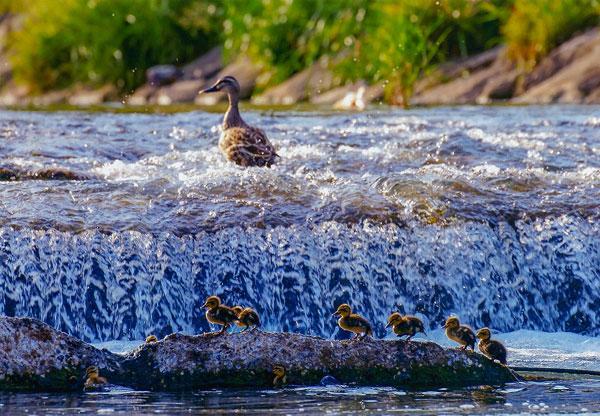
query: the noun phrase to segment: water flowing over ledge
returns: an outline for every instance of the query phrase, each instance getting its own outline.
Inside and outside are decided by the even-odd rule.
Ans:
[[[254,307],[261,314],[265,330],[290,331],[325,337],[344,338],[330,315],[336,305],[346,301],[373,323],[376,337],[384,337],[386,319],[393,310],[420,315],[428,328],[437,328],[448,315],[455,314],[474,327],[488,326],[501,331],[528,329],[577,332],[596,336],[600,330],[595,326],[600,308],[600,232],[598,224],[579,217],[562,216],[531,221],[500,222],[496,224],[472,222],[461,224],[412,227],[366,223],[351,226],[330,222],[312,226],[281,227],[270,229],[232,229],[179,237],[168,233],[156,236],[138,232],[105,233],[89,231],[77,234],[54,231],[18,230],[6,227],[0,229],[0,315],[36,317],[59,329],[90,342],[118,339],[142,339],[151,333],[162,337],[172,332],[200,333],[209,329],[201,306],[208,295],[219,294],[228,305],[238,304]]]

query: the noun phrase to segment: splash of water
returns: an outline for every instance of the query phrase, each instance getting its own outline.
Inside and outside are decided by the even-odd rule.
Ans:
[[[200,307],[208,295],[219,294],[228,305],[240,304],[258,309],[267,330],[292,331],[329,337],[343,337],[330,314],[339,303],[347,302],[374,324],[376,336],[384,336],[387,316],[394,310],[421,315],[429,328],[436,328],[451,313],[475,327],[489,326],[503,332],[523,328],[552,331],[560,330],[600,335],[595,323],[600,309],[600,231],[597,223],[574,217],[564,216],[532,221],[517,220],[514,225],[481,223],[412,227],[368,223],[349,225],[330,222],[312,226],[281,227],[270,229],[230,229],[181,237],[166,233],[156,236],[138,232],[106,234],[90,231],[76,234],[53,231],[17,230],[5,227],[0,230],[1,257],[0,278],[0,314],[37,317],[62,330],[92,342],[116,339],[141,339],[152,333],[163,336],[174,331],[198,333],[209,329]]]

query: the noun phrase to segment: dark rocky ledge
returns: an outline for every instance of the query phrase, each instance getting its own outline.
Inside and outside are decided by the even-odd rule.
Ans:
[[[386,385],[404,388],[422,388],[490,384],[499,384],[515,380],[509,370],[477,353],[444,348],[432,342],[408,342],[401,340],[367,340],[348,343],[296,334],[263,332],[229,333],[217,337],[211,334],[194,336],[173,334],[157,342],[143,344],[123,356],[95,348],[33,319],[1,317],[0,322],[0,390],[67,390],[80,388],[86,366],[97,365],[102,375],[108,378],[111,383],[139,389],[164,390],[195,389],[213,387],[273,387],[272,365],[280,364],[287,368],[290,384],[318,384],[322,377],[331,375],[341,382],[368,385]]]
[[[30,318],[20,318],[0,317],[0,390],[18,390],[55,391],[74,390],[81,389],[86,367],[92,365],[96,365],[102,368],[102,372],[109,377],[117,379],[122,358],[105,350],[100,350],[84,342],[55,329],[38,320]]]

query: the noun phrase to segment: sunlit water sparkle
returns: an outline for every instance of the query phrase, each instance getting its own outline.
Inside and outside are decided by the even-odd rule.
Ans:
[[[217,147],[219,115],[200,112],[172,114],[134,114],[0,111],[0,298],[0,314],[35,317],[90,342],[143,339],[152,332],[160,337],[174,331],[197,333],[209,329],[200,307],[208,295],[218,294],[229,304],[251,305],[262,314],[265,328],[343,338],[330,315],[336,304],[347,302],[373,322],[376,336],[385,337],[385,320],[392,310],[419,315],[433,334],[447,315],[455,314],[474,327],[489,326],[499,333],[526,330],[599,335],[600,289],[600,106],[548,107],[469,107],[373,111],[357,114],[322,112],[247,112],[247,122],[264,127],[283,159],[271,169],[240,168],[224,161]],[[533,398],[551,388],[536,384],[527,387],[528,407],[518,400],[482,408],[475,399],[427,402],[431,396],[421,393],[398,403],[397,391],[376,390],[383,403],[340,398],[325,390],[316,390],[321,402],[335,396],[332,413],[359,413],[359,406],[368,408],[364,414],[411,413],[398,408],[425,406],[423,413],[517,413],[541,411]],[[311,396],[304,390],[262,393],[200,393],[183,397],[134,392],[127,402],[177,402],[171,413],[207,406],[214,396],[229,397],[214,406],[260,396],[295,405]],[[538,364],[558,365],[569,346],[538,349],[554,358]],[[508,333],[509,352],[525,362],[530,347],[515,348]],[[77,408],[82,402],[104,404],[106,400],[84,395],[70,398]],[[543,412],[582,413],[581,407],[556,408],[562,399]],[[584,367],[598,358],[572,357],[568,365]],[[60,171],[80,180],[42,180]],[[3,396],[0,402],[7,405],[26,396]],[[455,394],[474,396],[471,390]],[[127,412],[117,405],[114,412]],[[599,408],[586,405],[591,413]]]

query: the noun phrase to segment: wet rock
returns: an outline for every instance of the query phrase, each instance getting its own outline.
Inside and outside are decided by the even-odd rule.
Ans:
[[[155,85],[149,84],[145,84],[135,90],[126,100],[127,104],[137,106],[144,105],[148,104],[152,96],[158,91],[159,87]]]
[[[572,64],[576,60],[580,58],[585,58],[588,54],[593,53],[600,45],[600,32],[597,27],[579,35],[574,37],[560,45],[549,53],[535,68],[534,70],[525,76],[522,84],[516,94],[520,94],[529,89],[541,83],[554,75],[562,69]]]
[[[83,180],[87,180],[90,178],[86,175],[73,172],[61,169],[46,169],[37,171],[27,175],[27,178],[31,179],[50,180],[75,180],[79,181]]]
[[[501,49],[487,55],[485,60],[480,57],[474,59],[478,64],[473,72],[468,71],[468,65],[461,72],[458,68],[448,74],[462,73],[461,77],[452,80],[423,90],[416,94],[410,101],[412,105],[455,104],[485,104],[494,99],[503,99],[512,97],[519,72],[515,64],[508,59],[503,52],[505,50]],[[488,67],[484,65],[489,62],[491,57],[496,57]]]
[[[117,91],[115,85],[107,84],[100,88],[96,89],[89,89],[85,87],[76,87],[73,94],[68,99],[68,104],[76,106],[90,106],[99,105],[112,98],[116,98]]]
[[[159,89],[150,100],[150,104],[169,105],[175,103],[193,103],[200,90],[204,88],[207,84],[205,80],[199,79],[201,80],[187,80],[179,81]]]
[[[157,65],[147,69],[146,74],[146,78],[148,83],[155,85],[163,85],[171,83],[175,81],[180,78],[183,74],[182,70],[173,65]]]
[[[179,69],[173,66],[168,70],[177,76],[170,81],[176,81],[166,86],[162,86],[155,80],[148,79],[149,82],[136,89],[127,99],[128,105],[146,105],[151,104],[168,105],[178,103],[193,103],[197,97],[200,90],[206,86],[209,82],[214,80],[218,73],[223,68],[222,53],[222,47],[215,47],[207,53]]]
[[[223,69],[222,48],[219,46],[212,49],[208,52],[195,60],[186,65],[182,68],[183,74],[181,78],[183,80],[196,80],[200,79],[207,80],[211,79]]]
[[[255,64],[247,56],[241,56],[217,73],[212,79],[208,80],[207,85],[212,85],[220,78],[226,76],[234,76],[240,85],[240,98],[248,98],[251,94],[255,86],[257,78],[260,72],[260,68]],[[226,99],[226,94],[219,92],[214,92],[216,93],[198,95],[195,100],[195,104],[202,105],[212,105]]]
[[[93,365],[98,366],[102,374],[106,375],[111,381],[119,379],[115,372],[119,367],[119,357],[105,350],[99,350],[86,343],[57,330],[38,320],[30,318],[20,318],[0,317],[0,390],[24,390],[51,391],[80,389],[86,367]]]
[[[10,181],[17,180],[18,178],[18,174],[13,170],[9,168],[4,167],[0,167],[0,181]]]
[[[308,99],[334,87],[334,79],[332,71],[328,69],[326,62],[320,62],[294,75],[284,82],[274,87],[269,89],[262,94],[253,98],[251,103],[261,105],[290,105]]]
[[[384,385],[406,387],[429,387],[498,384],[514,380],[508,369],[476,353],[444,348],[432,342],[408,342],[401,340],[367,340],[349,343],[296,334],[255,331],[243,333],[226,333],[222,336],[173,334],[157,342],[144,343],[134,350],[122,356],[99,349],[55,329],[36,319],[0,317],[0,390],[81,390],[85,369],[92,365],[98,366],[101,374],[114,384],[140,389],[163,390],[192,389],[212,387],[272,387],[273,378],[272,369],[275,364],[283,365],[294,384],[316,385],[325,380],[366,385]]]
[[[272,387],[273,379],[272,369],[275,364],[283,365],[294,384],[317,385],[325,376],[330,376],[343,383],[355,383],[365,385],[383,385],[409,387],[424,387],[490,384],[497,384],[515,380],[510,372],[504,367],[476,353],[444,348],[432,342],[408,342],[401,340],[365,340],[360,342],[346,343],[296,334],[254,331],[245,333],[227,333],[222,336],[204,335],[193,336],[173,334],[156,343],[144,344],[124,357],[122,376],[127,385],[141,389],[192,389],[214,387]]]
[[[29,97],[30,90],[29,86],[16,84],[12,78],[2,89],[0,93],[0,105],[5,106],[22,106],[30,104],[31,101]]]
[[[537,68],[528,75],[523,84],[524,92],[513,99],[513,102],[522,104],[549,103],[559,103],[572,104],[588,102],[593,102],[593,91],[600,87],[600,33],[599,29],[593,29],[562,44],[541,61]]]

